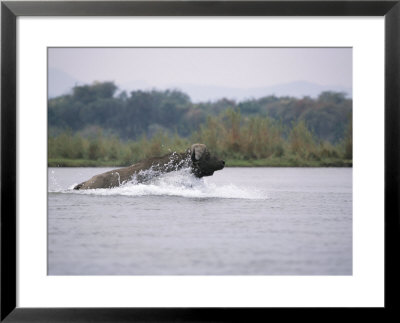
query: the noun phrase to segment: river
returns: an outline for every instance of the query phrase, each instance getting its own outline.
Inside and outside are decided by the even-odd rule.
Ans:
[[[48,168],[48,275],[352,275],[352,168],[226,168],[210,177],[197,179],[185,170],[164,175],[147,184],[127,184],[119,188],[81,191],[72,190],[73,186],[111,168]]]

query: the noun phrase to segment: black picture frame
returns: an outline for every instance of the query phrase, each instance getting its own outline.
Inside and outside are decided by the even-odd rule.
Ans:
[[[399,253],[399,233],[400,229],[399,210],[400,147],[399,143],[400,111],[400,0],[390,1],[320,1],[103,1],[71,2],[47,1],[43,2],[5,1],[1,3],[1,305],[1,322],[85,322],[89,321],[110,322],[201,322],[205,321],[220,322],[250,322],[267,319],[267,315],[280,315],[282,319],[288,313],[296,312],[310,319],[316,314],[309,311],[317,309],[259,308],[101,308],[16,308],[17,291],[16,272],[16,202],[16,133],[16,81],[16,19],[20,16],[384,16],[385,20],[385,307],[366,310],[369,318],[377,317],[381,320],[382,316],[397,310],[397,295],[399,290],[399,266],[397,260]],[[322,313],[336,319],[344,317],[335,309],[325,308]],[[351,314],[352,309],[346,309],[346,315]]]

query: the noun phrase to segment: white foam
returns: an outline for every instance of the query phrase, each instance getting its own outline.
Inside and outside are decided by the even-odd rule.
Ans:
[[[70,186],[67,190],[63,190],[64,193],[70,193],[94,195],[107,196],[119,195],[126,196],[177,196],[191,198],[215,198],[238,199],[266,199],[267,197],[265,193],[252,188],[248,188],[238,187],[232,184],[224,185],[219,185],[212,183],[206,178],[198,179],[187,169],[176,171],[158,176],[145,183],[138,183],[134,180],[119,187],[107,189],[73,190],[73,188],[76,184]]]

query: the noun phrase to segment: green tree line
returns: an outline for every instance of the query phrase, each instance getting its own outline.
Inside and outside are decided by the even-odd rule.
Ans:
[[[55,136],[69,130],[73,133],[78,132],[87,137],[95,135],[98,128],[103,129],[103,136],[115,136],[123,140],[138,140],[143,136],[150,138],[160,132],[166,133],[170,136],[177,135],[184,138],[188,138],[201,129],[208,121],[208,117],[217,117],[222,113],[230,109],[241,112],[241,118],[247,121],[255,118],[268,118],[279,123],[283,127],[290,128],[302,121],[317,140],[327,141],[333,144],[338,144],[345,137],[352,113],[352,100],[348,98],[342,93],[324,92],[317,98],[306,97],[302,98],[268,96],[258,99],[250,99],[238,102],[224,98],[213,102],[193,103],[188,95],[178,90],[159,90],[120,92],[113,82],[99,82],[89,85],[75,86],[70,94],[48,100],[48,112],[49,134]],[[261,127],[253,120],[253,127]]]
[[[99,127],[92,130],[88,136],[85,132],[62,131],[55,135],[49,135],[48,148],[49,166],[123,166],[132,164],[147,157],[158,156],[174,151],[180,152],[190,147],[192,143],[198,142],[205,143],[211,151],[227,161],[227,166],[352,166],[352,134],[351,123],[348,122],[343,138],[334,144],[327,140],[320,139],[308,128],[305,120],[301,119],[288,126],[267,116],[262,117],[256,116],[244,117],[239,109],[228,108],[215,116],[209,115],[203,123],[191,135],[186,137],[180,136],[176,130],[172,135],[168,132],[160,130],[150,137],[143,134],[140,138],[127,140],[122,139],[115,135],[105,134],[103,130]]]

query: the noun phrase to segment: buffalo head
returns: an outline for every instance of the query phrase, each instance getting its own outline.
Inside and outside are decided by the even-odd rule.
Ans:
[[[193,144],[190,151],[191,155],[191,159],[193,166],[193,172],[195,176],[200,178],[204,176],[209,176],[213,175],[214,171],[220,170],[224,168],[225,162],[215,156],[212,156],[204,144]]]

